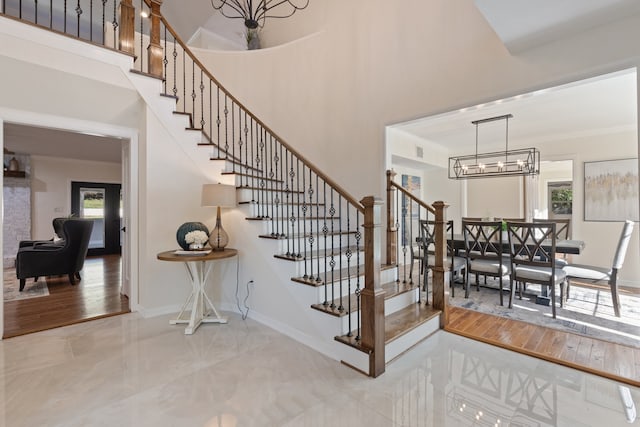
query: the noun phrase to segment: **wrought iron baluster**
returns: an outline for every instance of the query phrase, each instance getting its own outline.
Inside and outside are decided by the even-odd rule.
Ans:
[[[220,88],[221,87],[217,86],[216,101],[216,120],[217,136],[216,143],[218,143],[218,147],[219,147],[220,135],[221,133],[220,128],[221,124],[220,111]],[[219,149],[217,158],[221,158],[220,154]]]
[[[320,191],[319,182],[319,177],[317,173],[315,174],[316,180],[316,192],[315,190],[316,198],[316,236],[319,242],[320,236],[320,208],[319,195]],[[316,278],[316,282],[320,283],[322,279],[321,280],[320,273],[320,257],[318,257],[318,265]],[[320,249],[318,243],[318,254],[320,254]]]
[[[264,159],[264,134],[266,133],[262,127],[257,125],[257,133],[259,130],[259,135],[257,138],[256,161],[256,165],[259,170],[257,179],[258,185],[257,195],[258,200],[259,214],[260,218],[268,218],[265,214],[265,210],[266,196],[264,189],[265,183],[265,166],[263,163],[262,159]]]
[[[277,152],[277,144],[274,144],[273,135],[269,135],[270,147],[271,154],[270,171],[269,173],[272,202],[271,207],[272,231],[271,235],[277,237],[279,234],[279,223],[277,220],[278,212],[278,208],[280,200],[280,192],[277,184],[278,168],[278,164],[279,160]]]
[[[102,38],[101,42],[104,46],[105,45],[107,44],[106,37],[106,6],[107,0],[101,0],[102,6],[102,21],[101,30]],[[166,42],[166,32],[165,33],[165,44]],[[165,45],[165,53],[166,51],[166,43]],[[51,24],[50,22],[50,26],[51,28]],[[166,77],[166,73],[165,71],[165,75]],[[166,27],[165,30],[166,31]]]
[[[335,245],[334,222],[336,211],[334,204],[334,190],[331,186],[331,206],[329,211],[331,228],[331,237],[332,235],[331,244],[330,260],[329,264],[331,268],[331,301],[330,308],[335,309],[335,275],[334,277],[336,263],[335,258]]]
[[[186,50],[182,49],[182,72],[183,76],[182,80],[182,86],[183,92],[182,103],[183,109],[182,107],[182,112],[187,112],[186,109],[186,77],[186,64],[185,51]]]
[[[250,130],[251,140],[250,146],[251,152],[251,175],[257,175],[259,171],[255,168],[254,147],[254,143],[256,139],[254,133],[254,120],[255,119],[251,118],[251,132]],[[251,187],[252,199],[252,203],[256,203],[255,190],[255,178],[251,180],[252,184]],[[259,206],[257,212],[259,217]]]
[[[232,101],[231,108],[231,142],[232,140],[231,147],[232,150],[231,155],[233,161],[237,160],[236,159],[235,154],[236,153],[235,148],[235,140],[236,142],[235,135],[235,103],[236,102]]]
[[[93,0],[90,0],[90,16],[89,20],[90,26],[90,41],[93,41]]]
[[[327,276],[328,272],[327,265],[327,257],[328,259],[327,250],[328,245],[327,240],[328,230],[329,232],[327,221],[327,186],[326,181],[323,180],[323,220],[324,224],[322,230],[324,238],[324,300],[323,304],[325,307],[329,304],[328,301],[328,287]],[[318,280],[319,281],[321,280],[319,275]]]
[[[342,278],[343,265],[342,260],[342,250],[343,244],[342,240],[343,234],[343,224],[342,205],[343,203],[341,194],[338,194],[338,221],[339,227],[338,234],[338,249],[337,247],[339,278],[338,276],[339,284],[339,291],[340,305],[339,310],[341,310],[342,306],[343,287]],[[351,333],[351,331],[348,332]]]
[[[310,263],[312,256],[307,257],[307,231],[306,233],[308,219],[307,215],[308,207],[306,200],[306,179],[305,166],[303,163],[302,172],[302,187],[303,191],[302,198],[302,207],[301,207],[303,214],[303,231],[302,235],[301,242],[303,246],[304,264],[304,280],[309,278],[307,267],[308,263]]]
[[[398,283],[400,282],[399,265],[399,258],[398,253],[400,246],[398,240],[402,238],[402,232],[399,227],[400,215],[400,192],[394,189],[395,193],[395,199],[396,199],[394,207],[395,213],[394,217],[396,221],[394,225],[396,230],[396,266],[395,264],[396,270],[396,282]]]
[[[357,256],[356,267],[356,289],[355,293],[356,297],[356,314],[357,312],[356,327],[357,333],[356,337],[356,341],[360,341],[361,337],[361,293],[360,260],[360,254],[361,248],[360,243],[362,234],[360,230],[361,230],[360,222],[361,214],[356,209],[356,229],[355,236]]]
[[[313,261],[310,264],[310,272],[309,279],[314,281],[314,261],[319,264],[319,258],[314,256],[314,247],[313,210],[313,197],[314,191],[313,187],[312,172],[309,167],[309,186],[307,191],[309,196],[309,200],[308,209],[310,214],[309,217],[309,236],[308,238],[310,246],[310,253]]]
[[[208,121],[209,125],[209,130],[208,134],[210,142],[213,143],[213,135],[212,131],[213,121],[213,104],[212,100],[213,92],[213,83],[211,79],[209,79],[209,107],[208,105],[209,112],[208,116],[210,120]],[[225,168],[226,170],[226,165]]]
[[[63,31],[65,34],[67,31],[67,0],[64,0],[63,10],[64,14]],[[116,22],[116,17],[115,19],[116,14],[116,10],[115,5],[114,3],[114,23]],[[114,31],[117,25],[118,24],[114,24],[114,29]],[[21,13],[20,16],[21,18]]]
[[[34,22],[37,26],[38,22],[38,0],[34,0],[34,7],[35,11],[34,18]]]
[[[350,248],[348,246],[348,238],[350,231],[349,204],[349,203],[345,201],[346,208],[347,228],[347,247],[345,251],[346,260],[347,264],[346,266],[347,284],[347,304],[350,309],[351,297],[351,277],[349,273],[350,264],[350,260],[352,255]],[[342,286],[343,278],[340,278],[341,282],[340,305],[339,309],[341,312],[344,311]],[[352,329],[351,316],[348,316],[348,328],[350,332]],[[343,271],[341,268],[341,272]]]
[[[408,236],[407,229],[407,222],[408,206],[407,208],[408,199],[406,195],[402,193],[402,241],[403,263],[403,278],[402,283],[406,283],[406,279],[407,275],[406,273],[407,265],[406,260],[407,262],[407,243],[406,241]]]
[[[200,69],[200,83],[199,87],[200,91],[200,106],[201,110],[200,129],[205,132],[205,126],[206,122],[204,118],[204,89],[205,89],[203,77],[204,73],[202,69]]]
[[[284,177],[285,185],[286,207],[287,216],[286,214],[287,246],[287,256],[291,256],[293,254],[292,245],[293,234],[291,230],[289,219],[292,215],[291,206],[291,193],[289,183],[289,177],[285,175]],[[284,171],[289,174],[289,150],[285,150],[285,166]],[[293,171],[291,168],[291,174]]]
[[[192,102],[192,108],[190,112],[191,114],[191,127],[195,127],[195,121],[197,120],[195,107],[196,105],[196,101],[197,95],[195,89],[195,61],[191,60],[192,64],[192,80],[191,78],[192,88],[191,94]]]
[[[22,0],[19,0],[19,19],[22,19]]]
[[[300,218],[300,211],[301,207],[300,198],[301,193],[300,190],[300,159],[296,157],[296,199],[297,215],[298,219]],[[296,233],[298,242],[297,243],[298,249],[296,253],[296,258],[302,258],[301,251],[301,247],[302,241],[305,237],[301,234],[300,225],[299,219],[297,222],[297,228]]]
[[[224,158],[227,159],[229,158],[229,148],[228,129],[229,125],[228,124],[228,117],[229,113],[228,104],[228,96],[225,92],[224,106],[225,128],[225,135],[224,154]]]
[[[250,142],[249,138],[248,115],[246,111],[245,112],[245,121],[244,128],[245,138],[244,142],[245,146],[245,160],[243,164],[246,164],[245,171],[246,169],[247,175],[250,171],[249,166],[249,157],[248,153]],[[249,179],[247,176],[246,185],[248,188],[249,186]]]
[[[80,4],[80,0],[78,0],[77,3],[75,10],[77,17],[77,36],[79,39],[80,35],[80,28],[81,16],[83,12]]]
[[[279,186],[286,186],[286,165],[282,164],[283,154],[283,145],[279,143],[280,154],[279,159],[280,157],[280,181]],[[280,210],[280,214],[282,221],[286,221],[285,210],[284,203],[281,203]],[[286,237],[285,228],[286,223],[281,221],[281,232],[280,237]]]

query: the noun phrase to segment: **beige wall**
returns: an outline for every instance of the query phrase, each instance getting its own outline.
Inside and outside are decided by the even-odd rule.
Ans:
[[[51,223],[53,218],[69,215],[71,210],[71,181],[109,183],[121,183],[121,164],[104,162],[86,161],[40,156],[31,156],[32,167],[31,171],[32,207],[32,239],[49,239],[53,237],[53,231]]]

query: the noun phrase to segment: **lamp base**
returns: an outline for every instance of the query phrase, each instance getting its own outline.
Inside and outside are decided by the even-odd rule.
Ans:
[[[221,222],[220,207],[218,207],[217,210],[216,226],[211,232],[209,236],[209,243],[213,251],[223,251],[229,242],[229,238],[227,233],[223,228]]]

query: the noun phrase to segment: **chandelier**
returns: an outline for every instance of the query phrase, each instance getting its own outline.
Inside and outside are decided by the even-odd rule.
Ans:
[[[296,11],[305,9],[309,5],[309,0],[300,0],[298,5],[294,0],[211,0],[211,4],[213,8],[221,12],[224,17],[235,19],[243,19],[246,28],[252,30],[263,27],[266,18],[286,18],[292,16]]]
[[[527,148],[511,150],[508,149],[508,120],[514,116],[512,114],[508,114],[470,122],[476,126],[476,147],[475,154],[471,155],[458,156],[449,158],[449,179],[463,179],[508,176],[537,175],[540,171],[540,152],[534,148]],[[478,128],[480,124],[496,121],[499,120],[505,120],[505,150],[496,152],[484,153],[478,154]]]

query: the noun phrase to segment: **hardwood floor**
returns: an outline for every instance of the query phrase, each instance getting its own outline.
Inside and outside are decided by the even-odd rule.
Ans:
[[[121,280],[121,255],[108,255],[87,258],[81,273],[82,279],[73,287],[66,276],[58,277],[47,277],[47,285],[50,295],[42,297],[13,301],[4,302],[4,330],[3,337],[7,338],[109,316],[130,312],[128,298],[120,294]]]
[[[544,327],[455,307],[449,307],[449,324],[445,330],[453,333],[532,356],[636,386],[640,386],[640,349],[612,343]]]

